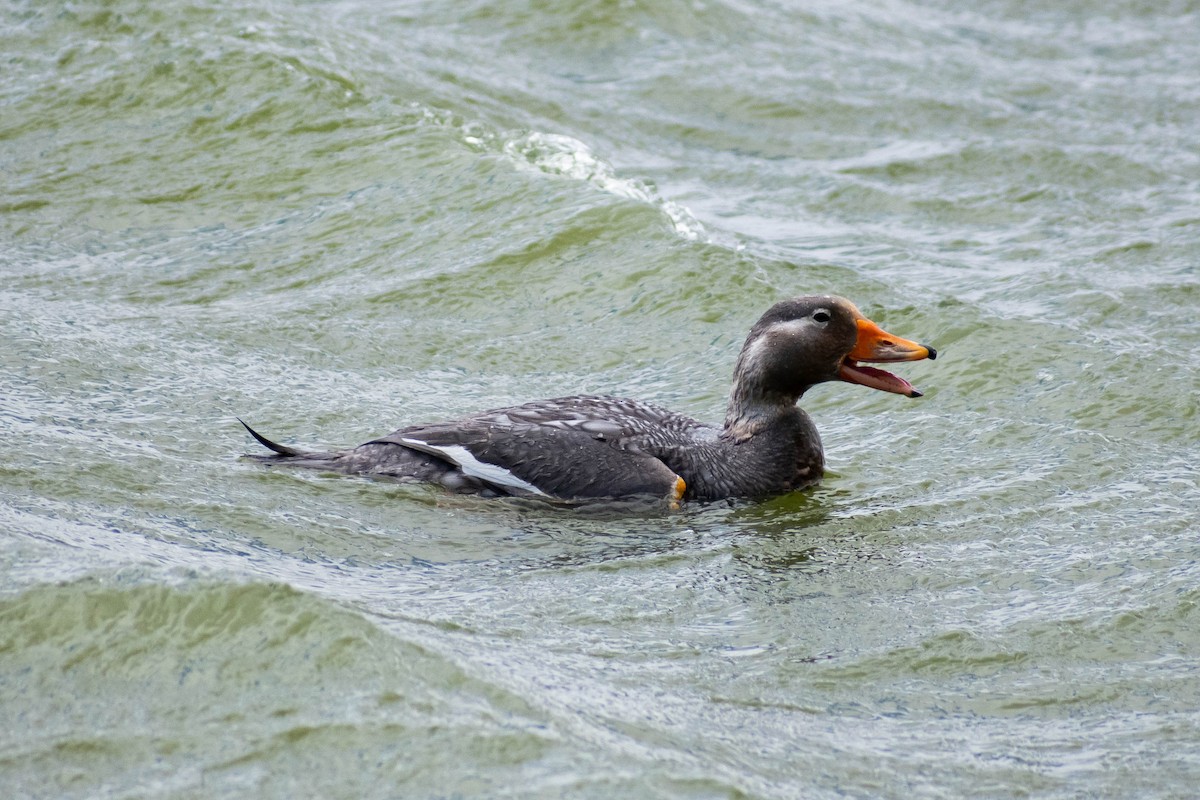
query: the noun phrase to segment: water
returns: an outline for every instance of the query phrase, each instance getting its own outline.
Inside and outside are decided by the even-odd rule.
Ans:
[[[929,2],[158,3],[4,3],[0,81],[0,441],[0,793],[12,798],[285,797],[1191,797],[1200,778],[1200,481],[1197,477],[1200,276],[1200,9],[1193,3],[962,4]],[[235,457],[255,450],[234,415],[287,442],[348,446],[408,423],[569,392],[618,392],[719,421],[734,357],[752,320],[779,297],[828,290],[849,296],[890,331],[935,344],[943,357],[900,369],[927,395],[912,401],[841,384],[818,387],[804,399],[825,439],[832,472],[818,489],[765,502],[645,513],[575,513],[335,476],[264,471]]]

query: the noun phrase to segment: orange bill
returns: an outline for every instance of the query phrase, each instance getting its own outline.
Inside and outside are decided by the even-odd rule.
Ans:
[[[838,374],[841,380],[912,397],[919,397],[923,395],[907,381],[882,369],[864,366],[859,362],[872,362],[879,363],[920,360],[926,358],[935,359],[937,354],[934,348],[889,334],[873,322],[861,316],[857,321],[858,329],[856,344],[843,361]]]

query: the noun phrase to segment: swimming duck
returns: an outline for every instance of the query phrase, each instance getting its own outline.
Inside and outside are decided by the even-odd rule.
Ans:
[[[804,296],[777,302],[753,325],[737,359],[724,423],[720,428],[642,401],[606,396],[569,396],[487,411],[453,421],[405,427],[349,450],[312,452],[274,443],[242,423],[254,438],[274,454],[248,457],[267,463],[440,484],[453,491],[494,496],[519,496],[571,501],[646,496],[663,497],[669,501],[767,497],[815,484],[824,472],[824,455],[818,432],[797,401],[811,386],[836,379],[910,397],[922,396],[907,380],[861,362],[895,362],[937,358],[934,348],[891,335],[863,315],[849,300],[835,296]]]

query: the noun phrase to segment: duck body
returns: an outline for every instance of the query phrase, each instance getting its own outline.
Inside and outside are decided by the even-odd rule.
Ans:
[[[650,496],[671,501],[766,497],[816,484],[824,472],[824,458],[819,434],[809,417],[795,402],[814,383],[839,379],[910,396],[921,396],[906,381],[883,371],[858,365],[861,360],[910,360],[937,356],[933,349],[887,335],[842,298],[817,295],[777,303],[753,326],[739,357],[724,425],[710,425],[646,402],[610,396],[576,395],[486,411],[452,421],[405,427],[351,449],[314,453],[275,443],[246,427],[273,454],[250,457],[267,463],[438,484],[457,492],[575,501]]]

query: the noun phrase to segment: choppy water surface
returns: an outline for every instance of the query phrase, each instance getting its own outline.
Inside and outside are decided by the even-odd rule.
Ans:
[[[1200,487],[1196,471],[1200,397],[1200,11],[1194,3],[849,2],[142,3],[3,3],[0,121],[0,786],[5,797],[1191,797],[1200,783]],[[642,513],[573,513],[354,479],[262,470],[235,457],[254,448],[234,415],[285,441],[348,446],[405,424],[561,393],[616,391],[720,420],[733,361],[750,323],[775,299],[820,290],[845,294],[893,332],[936,344],[944,357],[900,369],[927,394],[916,402],[847,385],[821,386],[803,400],[822,430],[833,471],[820,488],[769,502]]]

